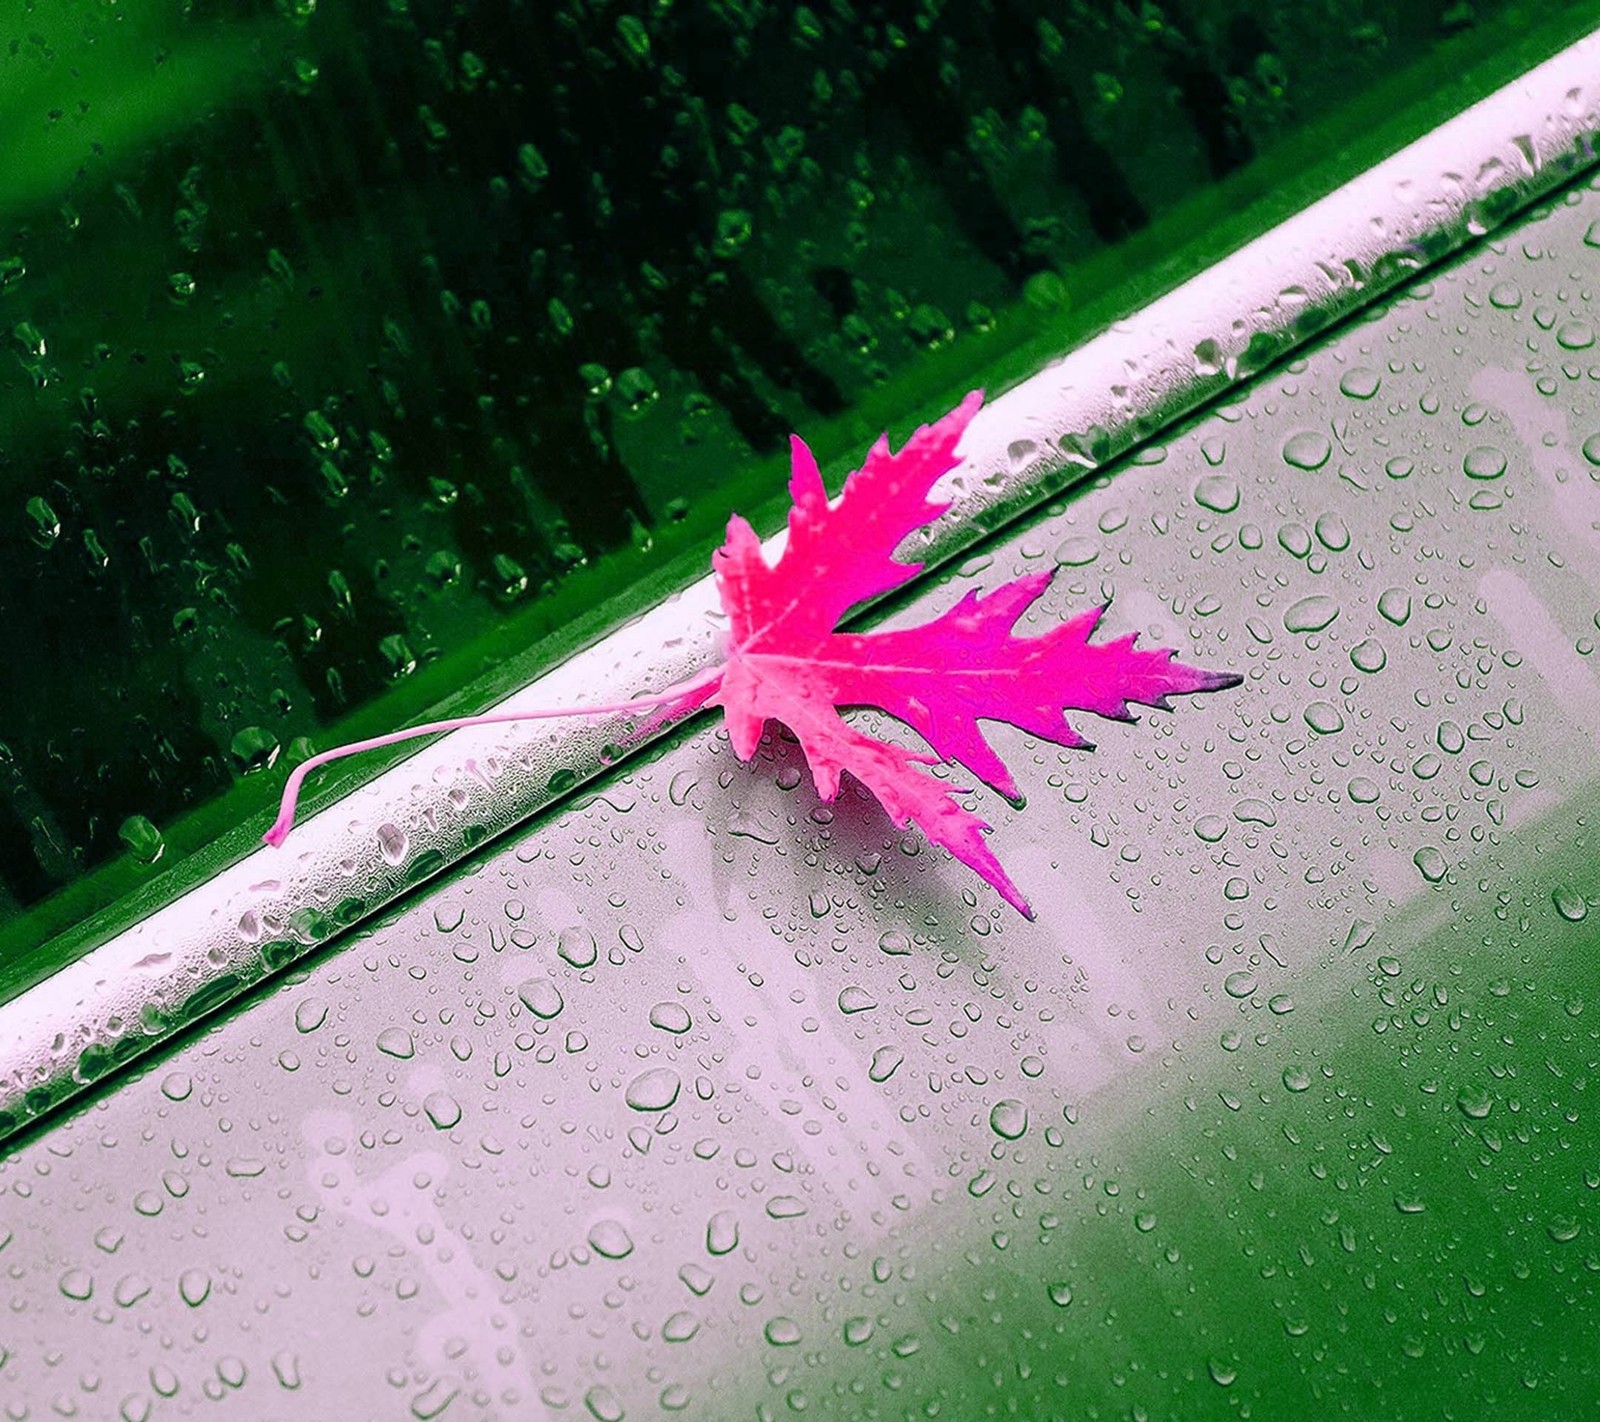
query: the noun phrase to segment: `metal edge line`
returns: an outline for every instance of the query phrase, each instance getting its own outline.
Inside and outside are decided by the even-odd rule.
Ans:
[[[1595,164],[1600,124],[1600,34],[1598,30],[983,407],[962,440],[963,463],[938,491],[953,501],[950,511],[907,545],[929,565],[940,564],[1393,289]],[[258,850],[0,1007],[0,1142],[387,905],[606,770],[629,728],[626,716],[455,731],[297,826],[286,849]],[[500,703],[498,709],[620,700],[681,681],[716,660],[721,619],[709,574]]]

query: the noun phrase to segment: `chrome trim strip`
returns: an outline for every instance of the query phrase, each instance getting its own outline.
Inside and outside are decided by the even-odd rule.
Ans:
[[[1598,31],[994,401],[974,419],[963,444],[965,463],[948,478],[952,510],[912,542],[916,556],[941,562],[1394,287],[1594,164],[1600,125],[1600,38]],[[604,749],[624,736],[625,717],[455,731],[299,825],[285,849],[257,851],[0,1008],[0,1140],[368,915],[602,771]],[[665,687],[713,663],[720,617],[709,576],[502,702],[500,709],[616,700]]]

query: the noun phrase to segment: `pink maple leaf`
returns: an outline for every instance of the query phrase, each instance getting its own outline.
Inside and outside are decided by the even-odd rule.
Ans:
[[[897,827],[915,823],[1030,918],[1032,909],[985,842],[992,826],[958,802],[967,791],[935,778],[925,767],[958,762],[1013,803],[1022,798],[1013,777],[980,729],[979,721],[1003,722],[1065,747],[1092,748],[1065,720],[1069,709],[1130,721],[1132,703],[1170,709],[1167,697],[1235,686],[1240,677],[1177,663],[1172,649],[1136,649],[1136,633],[1100,645],[1089,642],[1105,607],[1091,608],[1037,636],[1015,636],[1015,624],[1051,583],[1053,570],[1013,580],[984,595],[975,590],[933,621],[897,631],[852,633],[836,630],[850,609],[906,584],[921,568],[893,557],[902,540],[949,508],[927,496],[939,479],[957,465],[956,446],[983,399],[976,391],[941,420],[918,429],[897,454],[882,437],[831,504],[811,451],[794,437],[787,545],[770,564],[750,523],[736,514],[711,561],[730,626],[724,665],[658,695],[613,705],[455,718],[312,756],[292,773],[268,843],[281,843],[290,828],[298,785],[315,766],[356,751],[471,724],[660,707],[663,716],[720,705],[734,750],[746,762],[754,757],[767,720],[781,721],[795,734],[822,799],[834,799],[846,770],[871,791]],[[920,753],[867,735],[840,714],[849,707],[878,707],[916,731],[934,754]]]

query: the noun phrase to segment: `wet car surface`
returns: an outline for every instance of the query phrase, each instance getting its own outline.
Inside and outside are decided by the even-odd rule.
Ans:
[[[1130,631],[1246,681],[1127,725],[1082,719],[1092,755],[993,730],[1027,804],[979,795],[1000,858],[1039,911],[1032,924],[858,792],[819,804],[797,748],[777,727],[749,767],[707,721],[407,901],[75,1114],[43,1129],[0,1163],[0,1405],[8,1417],[231,1415],[301,1417],[1222,1417],[1334,1406],[1364,1415],[1549,1415],[1595,1397],[1600,1152],[1588,1102],[1599,1056],[1596,859],[1600,494],[1600,194],[1584,182],[981,549],[891,612],[887,625],[925,620],[975,588],[1055,564],[1056,582],[1021,630],[1110,598],[1104,636]]]

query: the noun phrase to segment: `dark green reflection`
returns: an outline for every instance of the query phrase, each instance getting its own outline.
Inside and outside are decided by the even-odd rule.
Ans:
[[[1298,945],[1306,956],[1292,1013],[1246,1001],[1219,1037],[1190,1037],[1160,1068],[1105,1092],[950,1170],[946,1200],[891,1233],[872,1258],[843,1263],[829,1318],[807,1317],[804,1356],[729,1358],[719,1379],[731,1416],[856,1418],[1203,1419],[1313,1416],[1546,1419],[1593,1404],[1598,1377],[1591,1344],[1600,1323],[1600,1164],[1591,1117],[1600,1059],[1600,886],[1594,828],[1599,800],[1592,785],[1337,946]]]

